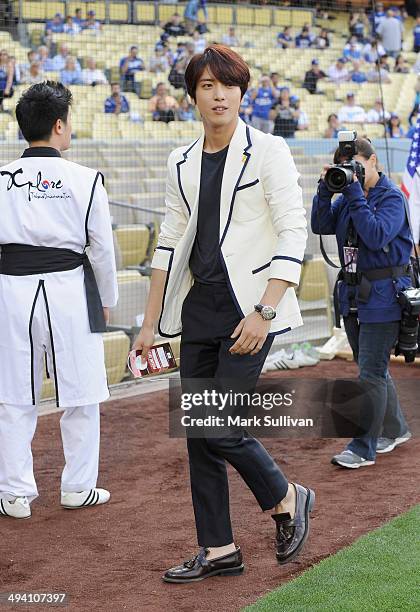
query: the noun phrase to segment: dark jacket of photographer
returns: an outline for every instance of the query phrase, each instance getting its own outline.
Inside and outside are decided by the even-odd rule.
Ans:
[[[380,173],[380,178],[376,185],[370,189],[366,198],[359,182],[355,181],[350,185],[331,203],[333,194],[328,190],[324,181],[320,181],[318,194],[314,197],[311,218],[312,231],[316,234],[336,234],[341,265],[344,266],[343,249],[346,243],[350,218],[358,237],[358,254],[357,271],[363,271],[409,264],[412,244],[401,190],[385,175]],[[410,276],[403,276],[394,281],[392,278],[371,281],[371,289],[367,303],[358,300],[359,288],[347,285],[344,281],[340,281],[339,292],[340,311],[343,316],[349,315],[350,301],[354,298],[357,308],[359,321],[364,323],[395,321],[401,319],[401,308],[397,301],[396,294],[399,290],[412,286]]]

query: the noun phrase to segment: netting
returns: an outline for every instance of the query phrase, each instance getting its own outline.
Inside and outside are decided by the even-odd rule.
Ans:
[[[183,74],[191,56],[213,42],[224,42],[241,54],[250,67],[252,80],[240,110],[241,118],[261,130],[285,137],[289,145],[301,176],[305,207],[309,215],[321,167],[331,161],[339,128],[353,129],[371,139],[387,172],[398,184],[406,162],[420,95],[419,73],[420,25],[416,20],[416,2],[369,3],[361,1],[209,2],[198,0],[186,2],[100,1],[21,1],[1,2],[0,115],[0,166],[19,156],[26,145],[18,129],[14,109],[19,96],[30,84],[47,79],[62,81],[70,87],[74,97],[72,146],[65,157],[103,172],[110,202],[117,260],[120,301],[111,314],[109,331],[104,335],[109,384],[129,379],[125,356],[142,321],[150,280],[150,262],[164,212],[166,163],[169,152],[177,146],[190,143],[201,133],[201,120],[185,94]],[[335,272],[323,262],[317,237],[310,232],[298,295],[305,325],[276,340],[279,344],[308,341],[317,344],[330,336],[333,324],[331,296]],[[333,258],[336,254],[335,237],[325,238],[326,252]],[[178,358],[179,338],[170,342]],[[48,384],[43,395],[52,394]]]

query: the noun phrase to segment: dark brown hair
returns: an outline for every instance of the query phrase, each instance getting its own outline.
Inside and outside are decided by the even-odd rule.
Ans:
[[[226,85],[239,86],[241,90],[242,97],[248,89],[250,78],[250,74],[248,66],[242,57],[230,48],[224,45],[218,44],[212,44],[207,47],[203,53],[194,55],[188,65],[185,74],[185,80],[187,91],[192,99],[196,101],[196,90],[198,82],[207,67],[217,80]]]

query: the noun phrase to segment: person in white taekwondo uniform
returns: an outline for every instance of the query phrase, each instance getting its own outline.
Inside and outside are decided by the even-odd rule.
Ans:
[[[215,380],[215,387],[223,386],[223,379],[242,381],[241,391],[253,391],[274,337],[303,324],[294,288],[298,284],[307,236],[305,213],[297,171],[288,146],[282,138],[260,132],[241,121],[238,116],[241,99],[248,87],[250,78],[248,66],[237,53],[223,45],[211,45],[201,54],[195,55],[188,65],[185,76],[187,91],[196,104],[203,120],[204,134],[192,144],[175,150],[169,155],[166,197],[166,215],[162,224],[152,264],[151,286],[143,324],[134,346],[145,357],[154,340],[155,322],[161,335],[169,338],[181,335],[180,370],[183,391],[196,378]],[[287,563],[298,555],[308,535],[309,517],[315,498],[313,490],[296,483],[289,483],[264,446],[243,429],[231,437],[209,437],[187,435],[191,485],[199,551],[192,559],[167,571],[162,578],[168,582],[192,582],[213,576],[240,574],[244,568],[240,547],[234,543],[229,510],[229,495],[226,461],[235,467],[252,491],[263,511],[271,510],[276,526],[276,557],[279,563]]]
[[[109,308],[116,304],[118,297],[115,258],[108,201],[101,173],[63,159],[60,152],[69,148],[71,137],[71,92],[61,84],[48,81],[32,86],[21,96],[16,108],[16,116],[23,135],[29,143],[21,158],[0,168],[0,434],[0,515],[28,519],[31,515],[30,504],[38,495],[33,469],[31,445],[36,426],[44,366],[54,380],[57,406],[64,411],[60,421],[65,463],[61,481],[61,504],[66,508],[90,507],[108,501],[110,493],[97,487],[99,451],[99,403],[109,398],[101,332],[105,332]]]

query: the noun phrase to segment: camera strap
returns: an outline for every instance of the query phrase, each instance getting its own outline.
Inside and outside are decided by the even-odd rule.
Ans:
[[[401,189],[401,193],[403,197],[404,205],[405,209],[406,217],[408,223],[410,235],[412,241],[414,252],[414,259],[415,265],[413,265],[413,273],[412,275],[413,279],[413,283],[416,288],[420,288],[420,263],[418,250],[414,238],[413,230],[411,222],[408,200],[404,192]]]

